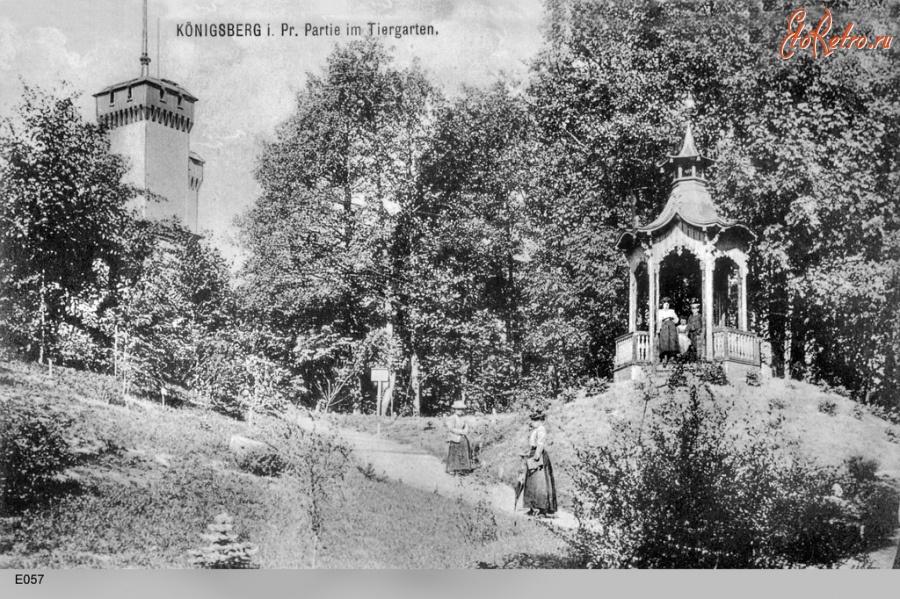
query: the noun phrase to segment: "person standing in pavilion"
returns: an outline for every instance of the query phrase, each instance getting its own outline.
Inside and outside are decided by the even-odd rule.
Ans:
[[[692,313],[687,322],[687,330],[691,345],[691,350],[693,351],[695,359],[700,359],[704,356],[705,340],[705,330],[703,318],[700,312],[700,303],[696,299],[691,302],[691,311]]]
[[[670,308],[671,300],[669,297],[663,297],[661,301],[662,306],[658,312],[659,331],[658,346],[660,359],[663,365],[667,365],[670,360],[675,358],[679,354],[680,350],[677,326],[678,318],[676,312]]]

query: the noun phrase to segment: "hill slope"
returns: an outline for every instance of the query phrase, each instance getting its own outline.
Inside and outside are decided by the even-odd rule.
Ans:
[[[0,513],[0,568],[97,567],[188,568],[187,552],[205,544],[198,536],[216,515],[226,510],[234,519],[234,532],[260,549],[254,560],[263,568],[330,567],[339,568],[422,568],[471,567],[480,562],[505,564],[512,556],[524,553],[537,556],[533,563],[549,565],[565,564],[564,543],[543,527],[396,483],[369,478],[351,464],[328,506],[320,546],[313,544],[307,502],[278,477],[253,476],[239,469],[227,446],[232,434],[247,434],[246,424],[200,410],[167,408],[148,402],[130,400],[126,406],[109,405],[108,399],[116,396],[111,377],[56,368],[52,378],[34,365],[0,362],[0,410],[35,410],[57,422],[71,421],[64,434],[77,461],[60,476],[58,490],[46,503],[21,513]]]

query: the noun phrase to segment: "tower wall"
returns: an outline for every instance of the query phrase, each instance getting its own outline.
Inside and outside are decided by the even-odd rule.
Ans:
[[[146,163],[143,158],[146,145],[146,128],[140,123],[135,123],[121,127],[109,134],[111,152],[125,157],[129,165],[129,169],[124,178],[124,182],[141,189],[146,188]],[[146,216],[144,212],[144,194],[133,199],[129,206],[130,209],[137,209],[142,216]]]
[[[146,206],[145,217],[154,220],[177,218],[183,225],[192,230],[196,229],[196,221],[192,229],[185,218],[188,193],[189,135],[153,121],[146,123],[146,146],[145,153],[146,175],[146,189],[155,196],[161,196],[166,200],[150,198]]]
[[[195,98],[171,81],[143,77],[139,79],[115,85],[95,95],[98,121],[109,127],[111,150],[126,157],[131,167],[126,180],[151,194],[142,196],[135,202],[139,212],[144,218],[155,220],[177,219],[193,233],[198,229],[198,197],[202,174],[202,160],[190,154],[190,134],[193,124]]]

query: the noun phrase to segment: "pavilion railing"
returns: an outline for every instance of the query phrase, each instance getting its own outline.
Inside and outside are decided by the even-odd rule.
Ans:
[[[621,336],[616,339],[616,349],[614,363],[614,369],[618,369],[633,364],[648,364],[653,361],[650,351],[650,339],[649,332],[645,331],[634,331]]]
[[[728,328],[713,328],[713,359],[733,362],[756,366],[760,366],[760,341],[755,333]]]
[[[717,327],[713,329],[713,350],[711,359],[727,361],[755,366],[760,366],[760,341],[757,335],[751,332],[729,328]],[[650,353],[650,334],[646,331],[636,331],[622,335],[616,339],[614,366],[615,370],[634,364],[650,364],[656,361]]]

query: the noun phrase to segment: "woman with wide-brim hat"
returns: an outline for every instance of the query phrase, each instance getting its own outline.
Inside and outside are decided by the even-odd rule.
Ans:
[[[458,400],[451,405],[452,414],[445,422],[448,432],[448,454],[446,466],[446,472],[453,474],[467,474],[474,469],[471,454],[471,448],[468,438],[469,430],[468,421],[465,415],[466,405],[462,400]]]
[[[529,452],[522,456],[525,458],[526,473],[524,487],[524,507],[528,509],[528,515],[536,515],[543,516],[554,514],[557,510],[557,500],[555,482],[550,457],[546,450],[547,432],[544,423],[544,414],[540,411],[534,411],[530,416],[532,431],[529,437]]]

